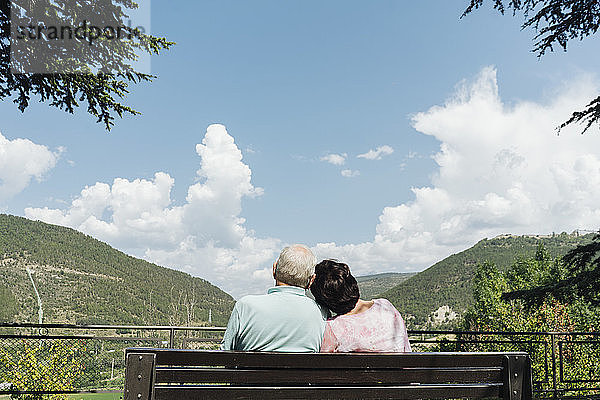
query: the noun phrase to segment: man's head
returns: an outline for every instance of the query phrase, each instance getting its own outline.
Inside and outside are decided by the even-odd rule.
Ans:
[[[288,285],[305,288],[309,287],[314,271],[314,267],[317,261],[316,258],[309,248],[300,244],[295,244],[283,249],[274,265],[274,278],[279,282]]]

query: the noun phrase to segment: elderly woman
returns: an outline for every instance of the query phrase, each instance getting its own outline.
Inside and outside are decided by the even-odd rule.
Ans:
[[[356,279],[351,275],[348,265],[332,260],[324,260],[315,266],[315,279],[310,289],[317,302],[338,315],[327,321],[321,352],[410,352],[411,350],[404,321],[394,306],[387,299],[377,299],[370,301],[359,300],[359,290]]]

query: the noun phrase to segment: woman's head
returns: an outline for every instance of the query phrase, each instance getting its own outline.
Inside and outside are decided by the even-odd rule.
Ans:
[[[317,302],[333,311],[337,314],[345,314],[351,311],[355,306],[359,298],[359,291],[356,279],[351,274],[348,265],[334,260],[323,260],[315,266],[315,278],[310,289]]]

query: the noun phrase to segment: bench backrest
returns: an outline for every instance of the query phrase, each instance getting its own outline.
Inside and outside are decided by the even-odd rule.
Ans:
[[[514,400],[532,398],[531,364],[528,354],[520,352],[491,353],[338,353],[334,354],[272,353],[133,348],[126,350],[126,371],[125,400],[210,399],[381,399],[483,398],[492,397]]]

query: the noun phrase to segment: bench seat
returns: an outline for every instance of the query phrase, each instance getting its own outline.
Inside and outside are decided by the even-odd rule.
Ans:
[[[126,350],[126,371],[125,400],[216,399],[427,399],[450,398],[499,398],[514,400],[532,398],[531,366],[528,354],[522,352],[490,353],[338,353],[334,354],[214,351],[200,350],[130,348]]]

